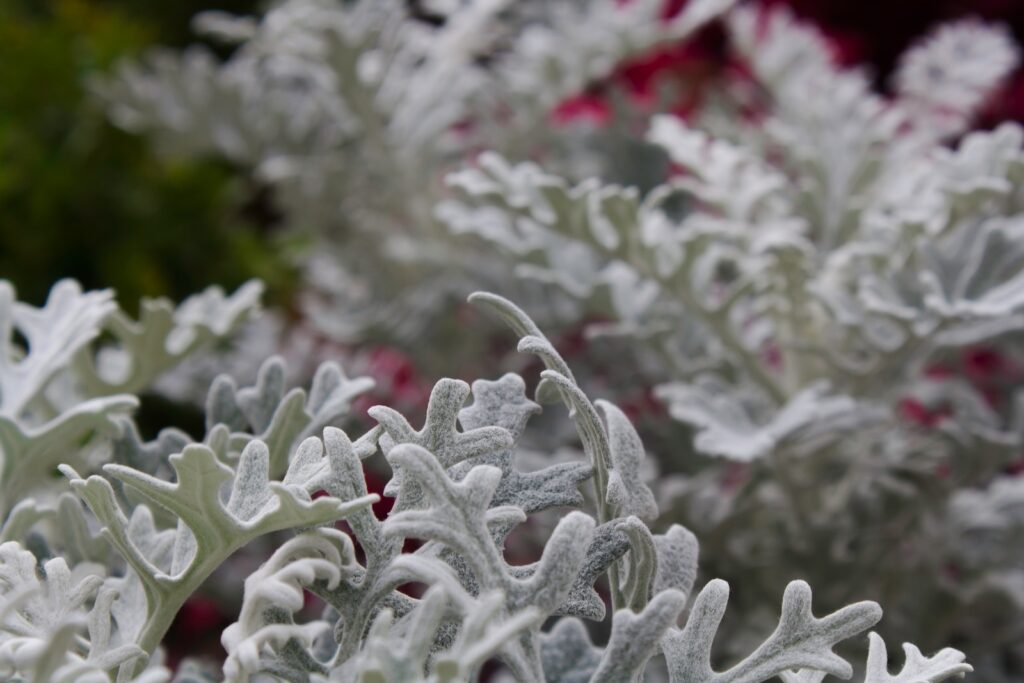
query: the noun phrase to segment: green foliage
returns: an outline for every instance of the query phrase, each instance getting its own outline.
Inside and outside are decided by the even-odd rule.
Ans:
[[[180,298],[210,282],[232,287],[257,274],[276,291],[287,287],[290,276],[273,247],[254,227],[268,227],[274,213],[251,202],[255,189],[235,180],[227,164],[199,160],[186,162],[160,159],[141,141],[114,129],[86,93],[89,76],[157,41],[184,39],[184,13],[202,9],[194,3],[160,3],[178,8],[148,15],[143,6],[157,3],[108,3],[83,0],[16,1],[0,3],[0,183],[0,272],[16,283],[26,301],[41,302],[55,276],[73,276],[88,285],[111,284],[130,303],[145,295],[170,294]]]

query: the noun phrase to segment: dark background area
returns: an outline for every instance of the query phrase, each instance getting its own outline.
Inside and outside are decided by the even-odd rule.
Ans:
[[[830,36],[839,49],[840,57],[847,64],[867,64],[874,73],[877,86],[883,91],[903,51],[912,45],[915,40],[937,25],[961,18],[973,16],[1006,24],[1011,30],[1018,45],[1024,45],[1024,0],[787,0],[780,2],[775,3],[790,5],[797,14],[814,22]],[[1024,121],[1024,74],[1019,72],[990,104],[978,122],[984,128],[1009,119]]]
[[[287,289],[288,271],[275,255],[272,213],[259,204],[264,195],[224,164],[213,160],[197,162],[161,159],[149,149],[146,141],[114,128],[86,91],[89,75],[111,68],[118,60],[137,56],[152,45],[180,46],[190,42],[189,18],[214,3],[192,0],[180,2],[59,0],[1,0],[0,5],[0,277],[13,281],[21,299],[40,304],[54,280],[73,276],[89,288],[114,287],[126,308],[134,309],[140,296],[168,295],[178,300],[213,283],[233,287],[253,276],[264,278],[275,292]],[[247,12],[257,4],[248,0],[215,4],[220,8]]]

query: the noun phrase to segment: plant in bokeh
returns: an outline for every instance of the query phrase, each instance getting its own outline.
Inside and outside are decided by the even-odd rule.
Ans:
[[[172,161],[158,157],[139,140],[110,125],[103,111],[87,95],[88,80],[117,60],[134,55],[170,32],[163,14],[146,16],[125,6],[82,0],[11,1],[0,4],[0,200],[0,271],[17,282],[27,300],[42,301],[55,274],[77,277],[88,283],[115,285],[127,301],[161,293],[183,296],[211,281],[234,287],[253,275],[261,276],[277,291],[288,284],[288,269],[265,238],[255,232],[272,217],[266,210],[244,210],[256,191],[237,180],[227,165],[210,161]]]

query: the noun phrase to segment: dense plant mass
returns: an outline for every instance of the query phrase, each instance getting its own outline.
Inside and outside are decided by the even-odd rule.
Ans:
[[[681,483],[675,513],[707,539],[721,539],[714,568],[761,587],[762,596],[796,567],[820,584],[825,601],[842,600],[852,585],[898,610],[901,632],[914,628],[929,644],[967,637],[976,656],[1021,673],[1022,568],[1019,470],[1024,447],[1016,364],[1024,304],[1023,131],[1016,123],[964,135],[972,113],[1015,63],[1017,50],[1000,29],[969,21],[944,27],[904,57],[889,100],[872,94],[862,73],[831,67],[823,40],[781,11],[765,15],[745,7],[732,13],[726,24],[759,89],[755,100],[730,103],[756,107],[754,122],[711,109],[688,124],[664,115],[653,120],[647,139],[664,149],[679,173],[641,197],[636,190],[589,180],[575,185],[530,163],[511,164],[496,154],[482,155],[474,167],[448,177],[459,198],[440,205],[437,215],[514,253],[527,276],[538,276],[582,298],[606,297],[613,322],[602,329],[646,344],[666,379],[654,389],[672,417],[693,426],[696,451],[734,463],[726,482],[713,468]],[[559,265],[568,242],[588,253],[571,273]],[[976,367],[987,356],[994,368]],[[847,580],[831,583],[838,569]]]
[[[262,673],[287,681],[476,681],[482,664],[495,658],[518,681],[640,681],[650,658],[661,653],[669,681],[817,681],[827,674],[849,678],[853,667],[831,648],[870,627],[882,616],[878,605],[863,601],[815,618],[808,584],[796,580],[785,589],[778,626],[753,652],[721,673],[712,666],[712,645],[729,596],[728,583],[714,579],[696,594],[684,624],[678,623],[697,578],[697,540],[680,525],[654,535],[643,520],[657,516],[657,505],[639,473],[644,449],[626,416],[610,402],[590,402],[561,356],[524,312],[503,298],[479,293],[472,300],[498,314],[521,336],[518,350],[538,355],[545,365],[534,399],[562,401],[571,412],[586,458],[523,472],[515,464],[516,443],[540,405],[526,396],[524,379],[513,373],[472,384],[446,378],[436,383],[420,430],[387,406],[370,409],[378,425],[355,439],[332,425],[373,382],[347,378],[335,363],[321,366],[309,391],[283,389],[281,361],[270,359],[253,387],[239,388],[226,376],[211,387],[203,440],[170,428],[144,444],[126,411],[135,401],[126,393],[210,334],[222,334],[254,306],[252,287],[226,298],[214,290],[174,311],[161,301],[144,307],[154,313],[132,326],[109,303],[109,292],[82,292],[73,282],[61,282],[42,310],[16,302],[6,282],[2,290],[3,486],[25,492],[0,529],[0,673],[13,681],[166,681],[172,676],[158,657],[160,641],[183,603],[227,557],[258,536],[287,529],[290,537],[246,580],[241,614],[223,634],[225,681],[247,681]],[[910,645],[900,674],[889,675],[885,645],[872,634],[864,681],[942,681],[971,669],[955,649],[926,657]],[[591,507],[594,517],[577,509],[561,517],[535,563],[512,565],[504,560],[504,540],[532,514],[555,507]],[[373,514],[361,461],[380,453],[393,471],[383,493],[396,499],[385,521]],[[607,611],[595,581],[609,593],[611,634],[604,648],[593,645],[580,619],[603,620]],[[320,619],[297,620],[306,590],[327,603]],[[44,467],[58,456],[61,470],[89,511]],[[177,681],[197,680],[201,666],[180,666]],[[113,331],[117,345],[101,343],[102,330]],[[78,473],[105,459],[101,474]]]
[[[1018,65],[1018,49],[1006,28],[968,18],[939,27],[904,53],[884,94],[866,70],[841,66],[828,39],[776,3],[642,0],[284,0],[260,18],[201,13],[195,26],[217,46],[158,52],[90,82],[115,124],[149,136],[172,157],[223,158],[270,189],[286,230],[306,244],[299,325],[246,323],[258,304],[256,283],[227,296],[215,288],[180,305],[144,301],[137,322],[115,307],[111,295],[61,281],[41,309],[16,300],[12,285],[0,283],[0,672],[19,681],[465,681],[628,682],[821,681],[828,675],[881,683],[940,682],[975,667],[977,680],[1007,683],[1024,677],[1024,241],[1024,129],[1012,121],[973,131],[977,116]],[[237,621],[222,632],[226,661],[162,658],[171,622],[220,567],[230,567],[229,589],[242,595]],[[208,387],[202,435],[169,427],[148,442],[132,414],[141,391],[180,397]],[[382,342],[368,357],[384,388],[310,358]],[[509,324],[529,362],[496,350],[491,318]],[[414,363],[427,376],[488,374],[475,382],[410,380]],[[898,674],[883,643],[904,640],[910,644]],[[310,390],[287,389],[289,373],[310,375]],[[238,329],[241,351],[225,353],[221,343]]]
[[[415,338],[437,313],[481,285],[509,287],[514,281],[507,263],[488,250],[454,238],[444,224],[431,218],[433,206],[444,196],[443,173],[483,147],[524,153],[572,143],[551,131],[550,110],[593,80],[609,74],[620,59],[692,33],[727,7],[729,0],[700,0],[669,21],[662,20],[662,0],[587,3],[441,2],[295,0],[277,5],[260,21],[211,12],[197,16],[196,27],[215,41],[237,46],[224,63],[203,45],[176,54],[161,50],[142,63],[130,63],[97,87],[114,121],[130,130],[154,133],[160,145],[178,155],[217,155],[234,162],[272,186],[293,227],[320,237],[320,258],[310,259],[309,282],[329,304],[329,313],[317,317],[332,335],[350,341],[384,330],[392,338]],[[537,305],[551,295],[531,295]]]

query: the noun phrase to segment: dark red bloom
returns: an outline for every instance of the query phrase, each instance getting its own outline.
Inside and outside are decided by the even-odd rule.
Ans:
[[[182,632],[196,634],[212,630],[220,630],[225,617],[216,603],[201,595],[196,595],[185,602],[177,616],[174,626]]]
[[[934,380],[939,380],[948,379],[952,377],[956,374],[956,370],[951,366],[941,363],[935,363],[927,366],[924,370],[924,377]]]
[[[373,391],[358,398],[354,406],[355,413],[365,415],[366,410],[374,405],[381,404],[389,405],[403,412],[414,411],[425,406],[430,393],[430,386],[420,376],[409,356],[391,347],[381,346],[373,349],[363,371],[374,379],[378,385]]]
[[[552,111],[551,118],[554,123],[564,125],[580,122],[585,122],[600,126],[607,124],[611,118],[611,109],[607,102],[597,95],[585,93],[565,100]]]
[[[1001,374],[1009,370],[1006,358],[997,350],[989,347],[974,347],[965,350],[961,357],[962,365],[967,378],[974,382],[984,382],[998,379]]]
[[[906,420],[917,425],[925,427],[934,427],[943,420],[951,416],[952,412],[948,406],[944,406],[935,408],[929,407],[922,402],[914,398],[909,397],[901,400],[898,407],[899,414]]]

